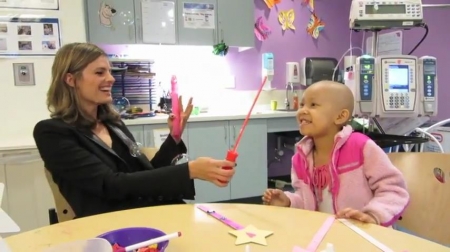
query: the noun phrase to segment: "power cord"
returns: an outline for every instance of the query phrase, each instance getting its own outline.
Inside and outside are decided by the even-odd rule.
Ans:
[[[416,45],[408,54],[409,55],[411,55],[424,41],[427,37],[429,32],[429,29],[427,24],[426,23],[422,23],[417,27],[421,27],[425,29],[425,32],[422,38]]]

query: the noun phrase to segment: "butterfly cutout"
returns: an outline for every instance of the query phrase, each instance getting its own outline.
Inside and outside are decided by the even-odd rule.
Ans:
[[[281,0],[264,0],[264,1],[269,9],[272,9],[273,7],[281,2]]]
[[[291,30],[295,30],[295,27],[293,23],[295,18],[295,13],[293,9],[289,9],[291,10],[284,11],[280,11],[278,15],[278,20],[282,26],[282,30],[291,29]]]
[[[258,40],[262,41],[266,40],[271,33],[271,31],[269,27],[264,24],[262,17],[259,17],[256,22],[255,25],[254,32]]]
[[[307,33],[310,35],[315,39],[317,39],[319,36],[321,31],[323,31],[325,27],[325,23],[319,18],[317,16],[315,13],[312,13],[307,28]]]
[[[311,13],[314,13],[314,8],[315,10],[314,4],[314,0],[302,0],[302,5],[307,5],[309,10],[310,10]]]

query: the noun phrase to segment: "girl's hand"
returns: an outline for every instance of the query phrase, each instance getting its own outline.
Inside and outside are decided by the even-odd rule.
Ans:
[[[372,215],[365,213],[361,212],[361,211],[350,208],[345,208],[337,213],[336,216],[338,218],[352,219],[360,221],[365,223],[378,224],[376,220]]]
[[[276,189],[267,189],[264,194],[262,198],[264,204],[269,205],[285,207],[289,207],[291,203],[290,200],[282,190]]]

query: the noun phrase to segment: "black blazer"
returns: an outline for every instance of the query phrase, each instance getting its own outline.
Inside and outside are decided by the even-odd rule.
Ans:
[[[131,167],[111,149],[98,141],[90,130],[84,130],[70,125],[59,119],[47,119],[37,123],[34,129],[33,135],[38,149],[46,167],[52,175],[54,181],[58,186],[61,192],[73,209],[77,218],[103,213],[140,207],[169,204],[184,203],[181,199],[194,199],[195,191],[193,180],[191,180],[187,163],[170,167],[171,160],[179,154],[186,153],[186,147],[182,141],[178,144],[169,136],[162,145],[151,162],[143,155],[136,157],[139,161],[135,163],[137,167]],[[122,121],[116,128],[122,131],[130,140],[135,141],[132,135]],[[112,129],[109,134],[115,134]]]

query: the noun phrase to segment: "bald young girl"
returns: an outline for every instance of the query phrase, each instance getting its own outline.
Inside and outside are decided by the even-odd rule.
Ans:
[[[329,81],[323,81],[314,84],[307,88],[303,95],[297,115],[300,131],[304,138],[296,144],[296,152],[293,157],[291,175],[294,193],[286,192],[276,189],[269,189],[264,193],[263,202],[268,205],[298,208],[334,214],[339,218],[346,218],[355,219],[363,222],[389,226],[396,222],[408,204],[409,197],[403,176],[393,165],[384,151],[365,135],[355,132],[348,124],[353,114],[354,99],[351,90],[343,84]]]

